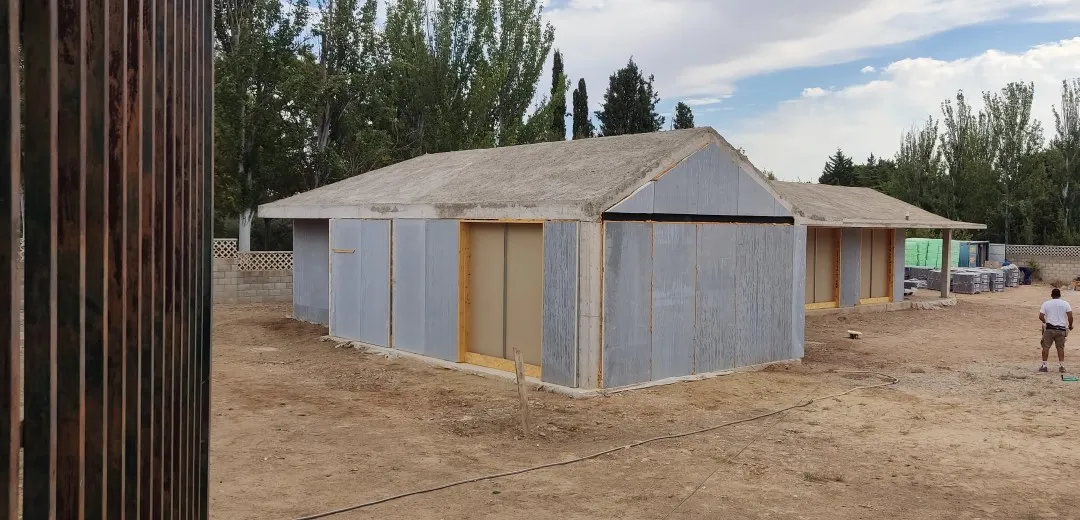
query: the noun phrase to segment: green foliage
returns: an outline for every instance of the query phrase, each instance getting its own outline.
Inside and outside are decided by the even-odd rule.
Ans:
[[[580,78],[578,83],[578,87],[573,92],[573,139],[592,138],[595,134],[595,128],[590,117],[587,88],[584,78]]]
[[[981,110],[971,106],[963,92],[941,104],[942,118],[939,122],[932,117],[904,134],[899,151],[893,160],[882,160],[872,156],[863,164],[854,165],[854,176],[850,177],[840,152],[830,158],[820,182],[872,187],[925,209],[957,220],[986,223],[988,230],[971,233],[971,238],[1011,243],[1080,245],[1080,231],[1075,220],[1080,204],[1080,80],[1074,79],[1062,82],[1060,105],[1053,108],[1055,135],[1046,144],[1040,123],[1032,117],[1034,84],[1014,82],[995,92],[983,92]]]
[[[693,114],[691,108],[683,102],[680,102],[676,104],[673,125],[673,129],[687,129],[695,127]]]
[[[856,186],[856,172],[854,163],[851,157],[845,155],[839,148],[836,153],[828,159],[818,183],[824,184],[850,186]]]
[[[385,21],[378,21],[379,0],[319,0],[311,7],[303,0],[222,0],[215,3],[215,135],[216,211],[221,222],[267,202],[427,153],[535,142],[554,138],[559,101],[565,117],[566,77],[560,73],[551,97],[526,117],[554,39],[554,28],[543,21],[540,0],[435,0],[433,5],[415,0],[395,0],[386,5]],[[281,235],[268,227],[262,233],[272,243]]]
[[[663,128],[665,118],[657,114],[655,108],[660,99],[653,86],[654,77],[650,75],[647,80],[632,57],[626,66],[612,74],[609,79],[609,84],[601,110],[595,113],[600,125],[600,133],[605,136],[656,132]]]
[[[569,81],[565,75],[562,52],[556,50],[554,55],[552,73],[552,85],[548,104],[551,108],[550,119],[551,123],[550,134],[551,140],[565,140],[567,128],[566,123],[566,93],[569,89]]]

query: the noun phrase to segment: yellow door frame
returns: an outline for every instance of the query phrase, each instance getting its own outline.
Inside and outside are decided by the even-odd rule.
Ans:
[[[516,372],[515,361],[476,353],[467,351],[471,336],[471,306],[470,283],[472,253],[470,243],[470,224],[543,224],[544,220],[484,219],[458,220],[459,248],[459,274],[458,323],[458,349],[457,362],[470,364],[503,371]],[[525,363],[524,368],[526,377],[541,378],[543,367]]]

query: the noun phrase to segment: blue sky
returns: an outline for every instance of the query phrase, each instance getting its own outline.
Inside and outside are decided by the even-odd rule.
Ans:
[[[1080,0],[787,0],[558,0],[547,4],[546,15],[556,27],[556,45],[565,53],[566,69],[574,85],[580,76],[588,81],[592,108],[598,108],[609,74],[633,55],[645,72],[655,74],[662,100],[660,110],[669,113],[677,100],[693,104],[697,125],[713,126],[734,144],[745,148],[754,163],[788,180],[815,180],[827,156],[839,146],[860,159],[871,153],[889,156],[895,152],[901,133],[915,123],[940,114],[939,103],[961,88],[976,98],[980,91],[996,89],[1013,79],[1036,83],[1035,115],[1052,131],[1051,105],[1058,100],[1060,80],[1080,76]]]

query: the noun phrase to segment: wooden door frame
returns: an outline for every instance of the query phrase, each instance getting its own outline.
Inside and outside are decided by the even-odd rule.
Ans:
[[[834,300],[827,302],[819,302],[804,304],[804,310],[815,310],[837,308],[840,306],[840,294],[842,249],[842,228],[836,228],[812,226],[815,230],[825,229],[834,231],[835,236],[834,240],[833,257],[834,266],[833,273]],[[815,245],[817,238],[815,233]],[[816,270],[815,272],[815,284],[816,282]],[[815,252],[815,263],[816,261],[816,250]],[[810,243],[807,242],[807,248]]]
[[[468,347],[471,336],[471,303],[470,282],[472,253],[470,243],[470,227],[474,224],[540,224],[543,233],[544,220],[526,219],[458,219],[459,254],[458,337],[458,363],[465,363],[507,372],[515,372],[515,362],[511,360],[470,352]],[[525,363],[524,368],[525,376],[540,379],[543,367]]]
[[[887,233],[887,267],[886,271],[887,281],[887,295],[880,297],[873,297],[859,300],[857,305],[869,305],[889,303],[893,301],[894,288],[895,284],[895,251],[896,229],[886,229]],[[871,266],[871,277],[873,271]],[[871,232],[871,241],[873,235]]]

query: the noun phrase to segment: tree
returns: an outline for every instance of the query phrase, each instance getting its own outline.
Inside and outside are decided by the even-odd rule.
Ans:
[[[319,20],[311,30],[318,43],[318,56],[308,53],[305,70],[306,78],[297,84],[296,98],[306,102],[307,118],[297,119],[298,126],[310,121],[314,126],[310,131],[309,166],[302,171],[301,184],[293,187],[297,191],[309,190],[385,164],[391,160],[385,113],[381,113],[383,87],[381,80],[383,61],[382,41],[376,27],[377,0],[318,0]]]
[[[694,117],[691,108],[683,102],[680,102],[676,104],[673,122],[673,130],[694,128]]]
[[[1080,186],[1080,78],[1062,82],[1060,107],[1053,107],[1056,134],[1050,144],[1052,149],[1057,151],[1058,155],[1057,167],[1050,170],[1053,185],[1059,188],[1054,195],[1061,208],[1062,219],[1059,228],[1059,233],[1072,243],[1080,239],[1080,234],[1072,228],[1072,216],[1077,209],[1078,201],[1077,191]]]
[[[550,136],[551,140],[566,140],[566,93],[569,88],[569,81],[564,72],[563,56],[557,49],[554,54],[552,73],[552,85],[548,104],[551,108],[550,113],[551,120]]]
[[[307,22],[307,5],[302,0],[289,4],[291,13],[287,14],[279,0],[223,0],[215,4],[214,30],[217,49],[215,56],[215,177],[218,205],[240,219],[239,248],[244,251],[250,250],[250,229],[256,206],[273,196],[272,187],[288,176],[295,174],[298,167],[295,147],[282,146],[283,141],[294,141],[295,135],[282,116],[290,108],[286,87],[301,50],[300,35]]]
[[[939,123],[930,116],[922,127],[914,127],[904,134],[900,148],[896,156],[896,171],[886,189],[886,193],[912,204],[934,212],[940,212],[939,193],[939,186],[941,174],[941,152],[937,145],[939,136]]]
[[[852,159],[844,154],[839,148],[836,153],[830,157],[824,167],[822,175],[819,179],[819,183],[824,184],[848,186],[856,186],[856,178],[855,167]]]
[[[939,139],[945,168],[944,190],[942,205],[946,216],[960,220],[970,219],[977,221],[984,220],[988,209],[998,204],[995,188],[996,184],[991,162],[994,155],[994,142],[986,113],[976,114],[961,91],[957,93],[955,108],[950,99],[942,103],[944,130]]]
[[[573,91],[573,139],[592,138],[595,133],[595,129],[590,117],[587,88],[584,78],[579,79],[578,88]]]
[[[657,114],[655,108],[660,99],[653,86],[654,77],[650,75],[647,80],[632,57],[625,68],[620,69],[610,76],[608,88],[600,111],[596,112],[596,116],[599,121],[601,135],[608,136],[654,132],[663,128],[665,118]]]
[[[1013,82],[1007,85],[996,93],[984,93],[984,101],[995,150],[994,165],[1004,196],[1003,204],[991,209],[999,220],[1005,242],[1009,243],[1013,230],[1023,222],[1014,221],[1012,211],[1014,205],[1018,202],[1015,197],[1017,191],[1026,189],[1039,180],[1040,172],[1037,165],[1027,163],[1028,168],[1023,168],[1025,158],[1042,148],[1041,125],[1030,116],[1035,87],[1030,83]]]

